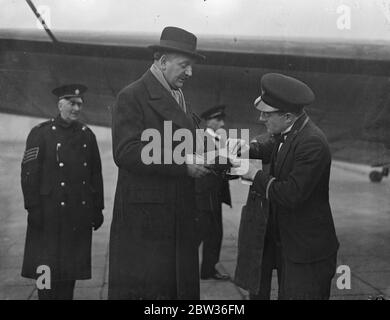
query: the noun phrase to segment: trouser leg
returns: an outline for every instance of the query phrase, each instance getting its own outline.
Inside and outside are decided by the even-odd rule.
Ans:
[[[328,300],[330,297],[331,282],[336,272],[337,254],[332,255],[332,256],[317,262],[309,263],[295,263],[289,260],[283,255],[283,266],[281,290],[279,298],[286,300]]]
[[[39,300],[72,300],[73,298],[74,289],[75,285],[75,280],[62,280],[58,281],[52,281],[51,285],[51,289],[38,289],[38,296]]]
[[[218,210],[214,212],[209,211],[206,217],[205,232],[204,231],[203,249],[203,253],[201,269],[201,275],[205,275],[203,276],[214,274],[215,270],[215,266],[219,260],[222,242],[223,235],[222,216],[221,210]]]
[[[264,245],[262,262],[261,267],[261,272],[259,290],[257,294],[250,294],[250,300],[270,300],[271,286],[272,282],[273,270],[277,267],[278,263],[276,251],[276,244],[272,236],[271,237],[268,233],[265,238]]]

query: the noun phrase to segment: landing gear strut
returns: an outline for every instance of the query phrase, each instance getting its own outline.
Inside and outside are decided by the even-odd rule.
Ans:
[[[381,182],[383,177],[388,177],[389,175],[389,167],[385,167],[381,170],[383,171],[379,171],[375,170],[370,172],[369,177],[371,182],[377,183]]]

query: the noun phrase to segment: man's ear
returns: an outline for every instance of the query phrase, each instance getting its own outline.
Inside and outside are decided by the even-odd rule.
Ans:
[[[288,119],[288,124],[289,124],[291,125],[294,121],[295,118],[293,114],[291,113],[287,113],[285,114],[286,116],[287,121]]]
[[[61,111],[66,103],[69,102],[65,99],[62,99],[58,101],[58,110]]]
[[[160,63],[162,70],[165,70],[166,69],[166,65],[168,60],[168,58],[166,54],[162,54],[162,56],[160,58]]]

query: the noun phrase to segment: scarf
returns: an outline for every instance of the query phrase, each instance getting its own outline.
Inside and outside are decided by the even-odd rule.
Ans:
[[[165,78],[161,70],[154,64],[153,63],[150,69],[152,73],[165,89],[173,96],[175,100],[183,111],[185,113],[187,112],[186,107],[186,105],[183,93],[182,93],[181,89],[177,89],[177,90],[171,88]]]

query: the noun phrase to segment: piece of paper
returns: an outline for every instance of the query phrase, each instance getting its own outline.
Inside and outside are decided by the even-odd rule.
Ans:
[[[235,158],[233,162],[234,167],[231,168],[229,174],[232,175],[240,176],[244,175],[248,172],[249,168],[249,159],[247,159]]]
[[[243,159],[237,158],[233,161],[236,166],[239,162],[239,166],[231,168],[228,174],[241,177],[247,173],[249,168],[249,164],[250,164],[259,170],[262,170],[262,160],[254,159]],[[242,184],[251,185],[252,185],[252,181],[244,179],[241,178],[240,180]]]
[[[236,156],[237,156],[238,153],[245,154],[243,153],[248,152],[250,147],[249,146],[246,142],[245,140],[241,139],[228,138],[226,142],[226,147],[229,153],[230,154]]]
[[[186,157],[186,163],[189,164],[204,164],[205,162],[204,156],[199,154],[187,154]]]

